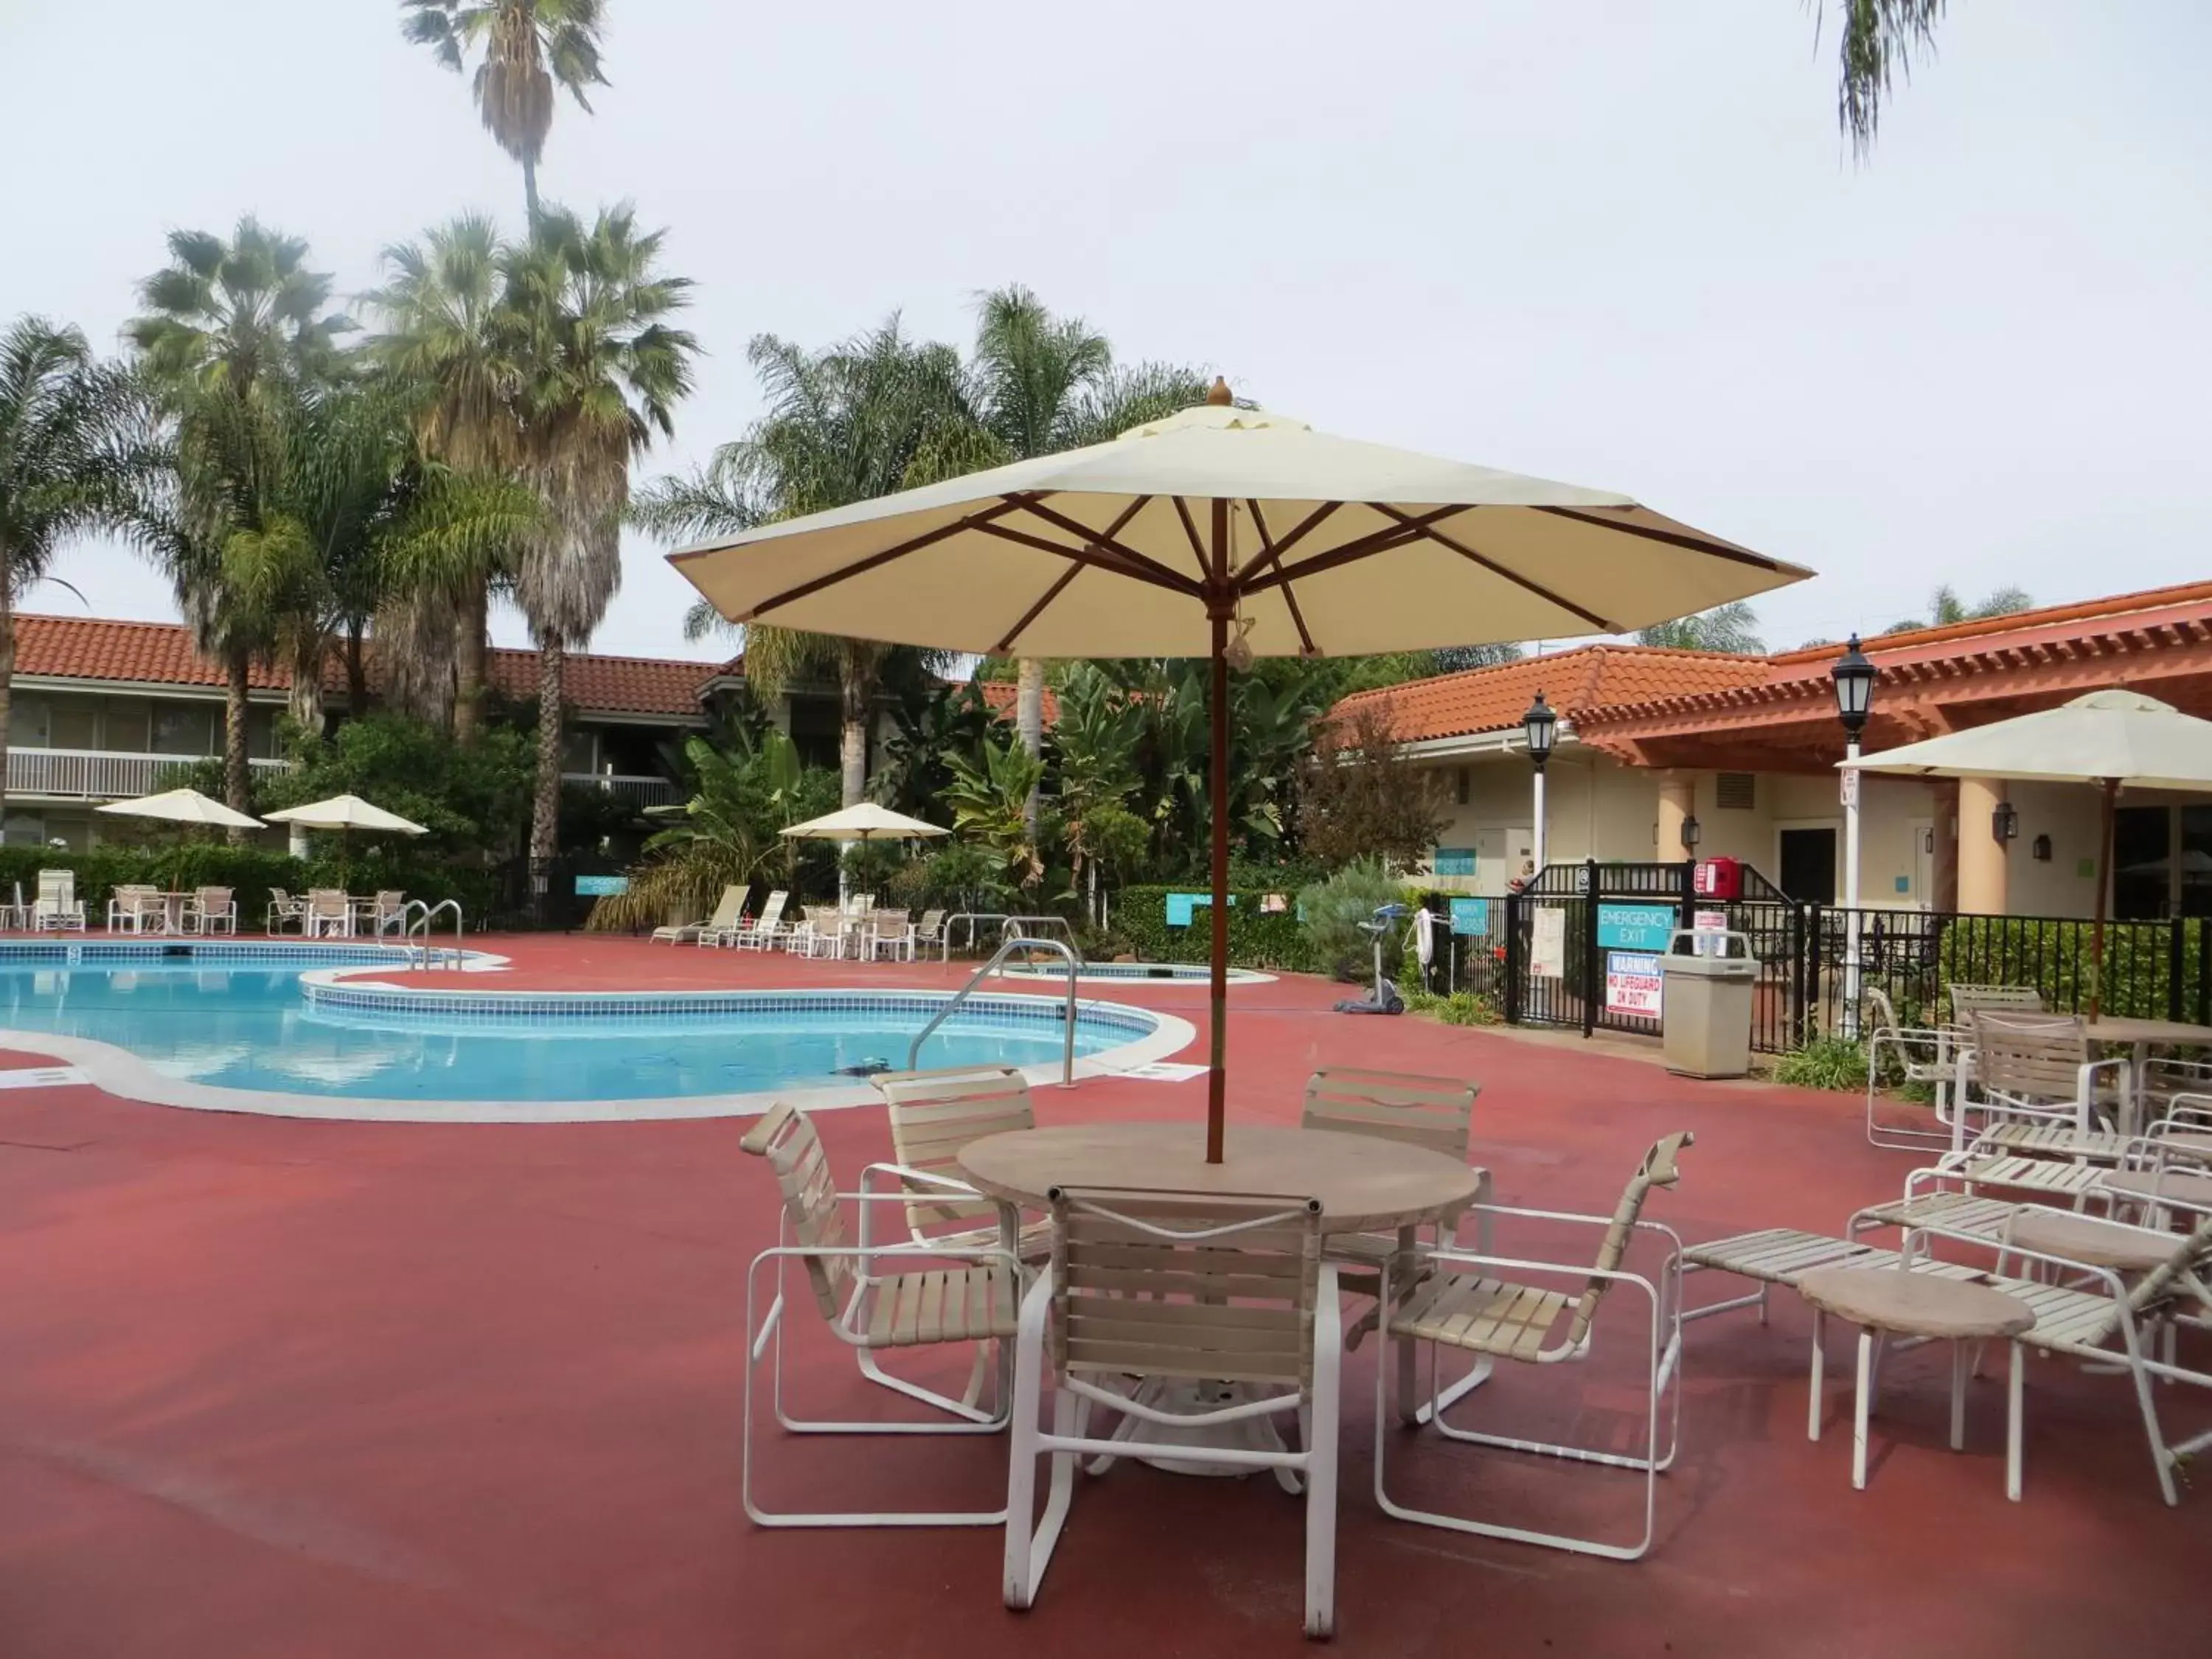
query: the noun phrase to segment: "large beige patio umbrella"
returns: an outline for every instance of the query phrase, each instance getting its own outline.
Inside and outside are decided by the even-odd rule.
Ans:
[[[1793,582],[1809,574],[1669,520],[1627,497],[1335,437],[1269,410],[1236,408],[1218,381],[1205,406],[1132,429],[1118,439],[756,529],[672,555],[672,561],[727,619],[938,648],[1028,657],[1200,656],[1212,660],[1212,1036],[1207,1158],[1219,1161],[1224,1112],[1227,945],[1227,672],[1255,655],[1334,655],[1626,631]]]
[[[260,821],[238,811],[195,789],[186,787],[104,804],[94,809],[102,813],[173,823],[183,826],[199,825],[224,828],[260,828]],[[184,835],[180,830],[178,841],[177,880],[181,880]]]
[[[866,802],[787,828],[781,832],[784,836],[849,842],[934,837],[950,833],[945,828],[889,811],[877,804]]]
[[[290,850],[294,857],[304,857],[307,850],[302,832],[309,828],[337,831],[341,838],[341,879],[350,881],[350,834],[356,830],[416,836],[429,833],[425,827],[377,806],[356,794],[343,794],[266,814],[268,820],[291,824],[295,838]]]
[[[2212,724],[2139,693],[2113,688],[2093,692],[2052,708],[1988,724],[1839,763],[1842,769],[1891,775],[2097,785],[2102,798],[2092,951],[2094,969],[2089,1012],[2094,1018],[2099,1006],[2109,873],[2112,866],[2117,797],[2123,787],[2212,793]]]

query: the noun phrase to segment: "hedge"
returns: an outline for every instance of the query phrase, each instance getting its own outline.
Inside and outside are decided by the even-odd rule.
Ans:
[[[12,894],[19,886],[27,902],[36,897],[39,872],[46,869],[70,869],[89,925],[101,925],[112,890],[122,884],[152,884],[167,890],[188,890],[204,885],[230,887],[238,907],[241,933],[260,929],[273,887],[295,893],[319,887],[344,887],[357,893],[394,888],[433,903],[449,898],[459,899],[471,926],[480,925],[498,902],[499,872],[413,857],[380,847],[357,848],[350,859],[326,856],[303,860],[271,850],[197,842],[182,848],[107,846],[81,853],[31,847],[0,847],[0,893]]]
[[[1191,887],[1133,886],[1121,890],[1112,909],[1111,930],[1128,940],[1139,960],[1150,962],[1203,963],[1210,960],[1211,936],[1210,904],[1194,905],[1190,926],[1169,927],[1166,918],[1167,895],[1194,891]],[[1292,908],[1268,914],[1260,908],[1266,892],[1255,890],[1236,892],[1230,913],[1229,945],[1231,965],[1267,970],[1316,971],[1312,948]]]
[[[1945,928],[1941,946],[1938,991],[1954,981],[2034,985],[2051,1009],[2071,1011],[2087,1007],[2092,975],[2091,924],[2070,920],[2055,923],[2033,919],[1979,917],[1956,921]],[[2104,942],[2101,1012],[2117,1016],[2163,1018],[2168,1014],[2172,961],[2172,923],[2107,921]],[[2181,1006],[2185,1018],[2194,1018],[2205,969],[2205,924],[2200,921],[2183,926],[2181,945]]]

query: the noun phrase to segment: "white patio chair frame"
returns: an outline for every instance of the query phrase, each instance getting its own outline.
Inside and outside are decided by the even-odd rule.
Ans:
[[[877,909],[868,913],[860,938],[860,950],[865,960],[878,960],[887,953],[890,960],[913,962],[917,955],[917,929],[908,911]]]
[[[777,1244],[755,1255],[747,1270],[741,1474],[741,1498],[750,1519],[762,1527],[815,1528],[999,1525],[1006,1510],[771,1511],[757,1500],[752,1486],[756,1376],[765,1358],[771,1367],[771,1407],[780,1426],[791,1434],[902,1435],[992,1434],[1006,1428],[1011,1400],[1009,1347],[1020,1282],[1018,1266],[1007,1249],[956,1252],[903,1243],[878,1245],[868,1236],[867,1218],[874,1204],[908,1201],[905,1192],[836,1192],[825,1151],[806,1114],[779,1103],[742,1139],[741,1148],[769,1159],[783,1196]],[[931,1323],[951,1308],[941,1293],[955,1289],[943,1263],[1004,1269],[1003,1285],[986,1279],[983,1293],[994,1304],[1003,1289],[1006,1305],[986,1310],[999,1355],[994,1401],[988,1411],[976,1405],[983,1367],[970,1380],[970,1398],[959,1401],[863,1364],[868,1379],[945,1413],[951,1421],[840,1420],[797,1418],[785,1404],[781,1337],[788,1305],[785,1270],[793,1261],[804,1264],[817,1304],[834,1337],[866,1358],[880,1347],[922,1347],[974,1340],[964,1329],[951,1337],[931,1334]],[[844,1243],[844,1204],[855,1205],[860,1229],[857,1243]],[[774,1293],[764,1313],[760,1310],[762,1268],[774,1264]],[[911,1280],[944,1279],[934,1307]]]
[[[702,948],[729,948],[734,945],[738,935],[745,930],[745,908],[750,898],[751,883],[726,884],[711,915],[691,930],[691,939]],[[683,942],[679,937],[671,943]]]
[[[106,906],[106,926],[107,932],[138,933],[166,932],[167,902],[157,885],[125,883],[113,889]]]
[[[769,948],[793,930],[782,922],[782,915],[789,902],[789,890],[771,890],[764,901],[763,909],[750,925],[730,930],[725,942],[735,949],[761,951]]]
[[[271,938],[280,936],[288,922],[299,928],[304,936],[305,898],[290,894],[288,890],[272,889],[264,919],[264,933]]]
[[[2130,1062],[2122,1057],[2090,1058],[2084,1022],[2077,1016],[2002,1012],[1979,1008],[1972,1013],[1971,1045],[1960,1063],[1960,1085],[1954,1124],[1954,1146],[1963,1146],[1968,1114],[1980,1114],[1985,1127],[2002,1120],[2045,1123],[2069,1123],[2085,1134],[2094,1127],[2099,1108],[2097,1082],[2100,1073],[2114,1073],[2118,1096],[2125,1099],[2130,1090]],[[2063,1047],[2081,1057],[2072,1063],[2056,1052]],[[2063,1084],[2061,1073],[2071,1073],[2070,1091]],[[2053,1052],[2039,1056],[2039,1047]]]
[[[301,921],[303,938],[349,937],[352,933],[351,898],[342,890],[310,890],[305,896]]]
[[[1387,1492],[1387,1445],[1390,1437],[1391,1353],[1406,1310],[1392,1299],[1389,1264],[1384,1267],[1376,1402],[1375,1495],[1379,1507],[1394,1517],[1449,1530],[1614,1559],[1638,1559],[1648,1553],[1656,1534],[1657,1477],[1672,1466],[1680,1446],[1682,1241],[1671,1227],[1640,1217],[1650,1189],[1678,1184],[1677,1156],[1695,1140],[1687,1131],[1665,1137],[1648,1152],[1610,1217],[1498,1206],[1475,1206],[1497,1216],[1606,1228],[1595,1262],[1586,1265],[1448,1249],[1425,1253],[1425,1266],[1442,1273],[1413,1287],[1412,1293],[1449,1297],[1454,1268],[1474,1267],[1483,1276],[1460,1283],[1488,1294],[1490,1313],[1463,1325],[1455,1346],[1538,1366],[1580,1362],[1591,1352],[1595,1316],[1613,1285],[1637,1286],[1650,1308],[1644,1453],[1640,1456],[1457,1428],[1442,1409],[1432,1413],[1433,1426],[1449,1440],[1642,1473],[1645,1486],[1642,1534],[1630,1545],[1413,1509],[1391,1499]],[[1491,1280],[1489,1269],[1581,1281],[1581,1297],[1538,1291],[1539,1306],[1557,1299],[1540,1325],[1516,1322],[1534,1287]],[[1665,1242],[1666,1252],[1657,1279],[1620,1266],[1638,1233]],[[1431,1402],[1436,1402],[1434,1350],[1441,1344],[1416,1323],[1410,1334],[1431,1349]],[[1545,1341],[1562,1314],[1568,1326],[1559,1340]],[[1661,1441],[1661,1409],[1670,1397],[1664,1447]],[[1519,1292],[1500,1301],[1498,1291]]]
[[[1960,1026],[1906,1027],[1900,1024],[1890,999],[1880,987],[1868,986],[1863,997],[1871,1018],[1861,1020],[1867,1056],[1866,1132],[1869,1144],[1885,1150],[1925,1152],[1955,1146],[1954,1126],[1959,1073],[1959,1054],[1969,1040]],[[1932,1109],[1936,1128],[1927,1129],[1879,1121],[1876,1110],[1885,1049],[1894,1053],[1905,1085],[1927,1084],[1935,1091]]]
[[[42,870],[39,872],[37,895],[33,906],[33,932],[87,930],[84,901],[76,894],[73,870]]]
[[[1131,1452],[1129,1440],[1088,1433],[1091,1411],[1102,1407],[1131,1421],[1179,1429],[1261,1424],[1295,1411],[1301,1426],[1299,1449],[1177,1443],[1176,1462],[1274,1472],[1303,1481],[1306,1507],[1304,1629],[1310,1637],[1333,1633],[1341,1320],[1334,1266],[1322,1258],[1318,1200],[1286,1195],[1140,1193],[1067,1188],[1051,1193],[1056,1238],[1051,1270],[1031,1284],[1023,1303],[1016,1347],[1013,1431],[1007,1497],[1004,1594],[1008,1607],[1031,1606],[1068,1516],[1079,1459],[1111,1461]],[[1158,1393],[1142,1385],[1125,1395],[1075,1372],[1128,1378],[1236,1383],[1289,1389],[1192,1413],[1161,1409]],[[1146,1237],[1170,1245],[1169,1264],[1091,1267],[1084,1259],[1091,1250],[1147,1255]],[[1054,1419],[1050,1431],[1039,1428],[1048,1324],[1053,1328]],[[1270,1269],[1250,1271],[1256,1247],[1235,1241],[1258,1232],[1271,1235]],[[1294,1285],[1279,1265],[1292,1259],[1282,1241],[1286,1223],[1302,1233]],[[1045,1505],[1034,1515],[1038,1457],[1053,1460]],[[1105,1239],[1072,1239],[1071,1224],[1103,1222]],[[1297,1328],[1294,1354],[1280,1347],[1285,1314]],[[1089,1282],[1071,1288],[1070,1249],[1078,1256],[1073,1274]],[[1128,1293],[1077,1296],[1071,1289]],[[1071,1361],[1073,1343],[1088,1352]]]
[[[227,887],[204,886],[195,889],[184,902],[180,920],[185,931],[205,936],[221,933],[237,933],[238,909],[234,890]],[[209,895],[222,894],[220,908],[210,908]]]

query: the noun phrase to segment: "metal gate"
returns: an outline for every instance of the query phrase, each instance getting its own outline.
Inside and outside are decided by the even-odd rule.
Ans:
[[[1692,866],[1687,863],[1602,863],[1589,860],[1580,865],[1550,865],[1521,891],[1506,899],[1506,1018],[1511,1022],[1654,1035],[1660,1030],[1659,960],[1674,928],[1688,924]]]

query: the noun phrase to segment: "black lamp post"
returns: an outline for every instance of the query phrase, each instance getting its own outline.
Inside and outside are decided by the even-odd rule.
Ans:
[[[1860,810],[1861,777],[1856,770],[1844,772],[1841,792],[1844,819],[1844,927],[1845,933],[1844,1012],[1845,1036],[1856,1036],[1861,961],[1858,939]],[[1846,758],[1851,761],[1859,758],[1861,738],[1870,715],[1872,697],[1877,670],[1863,651],[1854,630],[1844,654],[1832,667],[1838,715],[1846,734]]]
[[[1534,825],[1534,860],[1539,875],[1546,866],[1547,848],[1545,790],[1546,768],[1555,742],[1557,715],[1547,705],[1540,689],[1522,720],[1524,736],[1534,771],[1533,793]]]

